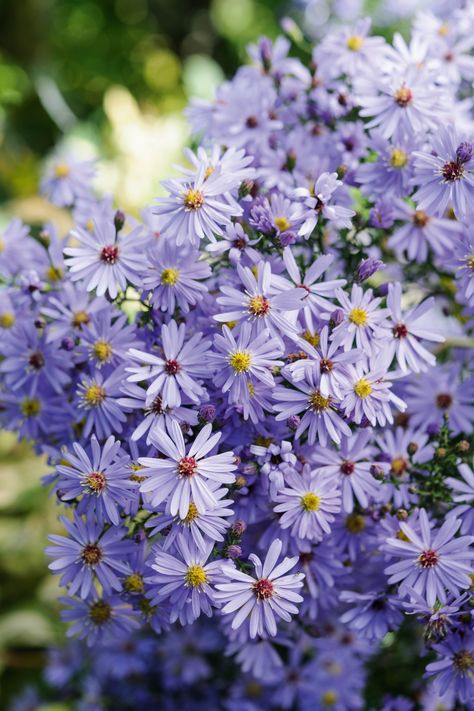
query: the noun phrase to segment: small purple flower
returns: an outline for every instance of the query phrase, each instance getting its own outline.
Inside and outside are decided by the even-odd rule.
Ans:
[[[139,613],[117,595],[100,597],[96,592],[93,598],[86,601],[75,598],[59,598],[68,608],[62,611],[61,616],[64,621],[72,624],[66,633],[68,637],[76,636],[80,639],[85,639],[89,648],[98,644],[111,643],[115,644],[118,639],[128,638],[133,631],[139,627],[138,617]]]
[[[462,636],[453,632],[443,643],[432,645],[438,656],[437,660],[427,665],[426,670],[426,677],[435,676],[434,685],[440,695],[444,694],[453,687],[461,703],[470,705],[474,694],[474,635],[471,631]]]
[[[333,194],[344,184],[337,177],[337,173],[322,173],[316,181],[312,189],[300,188],[295,189],[295,195],[303,199],[303,203],[297,206],[291,219],[305,220],[297,233],[307,239],[313,231],[321,216],[335,224],[339,228],[350,228],[352,224],[350,218],[356,214],[353,210],[332,202]]]
[[[289,558],[285,557],[278,563],[282,548],[282,541],[276,538],[271,545],[263,562],[253,553],[249,557],[255,569],[256,578],[242,572],[230,564],[222,565],[222,574],[230,581],[216,584],[215,600],[223,604],[222,614],[233,614],[231,628],[236,631],[249,617],[248,632],[250,638],[273,636],[277,634],[276,617],[289,622],[292,614],[297,614],[298,609],[295,603],[300,603],[303,598],[296,592],[303,586],[304,573],[284,575],[298,563],[298,557]]]
[[[92,197],[91,182],[95,174],[95,161],[91,160],[87,161],[76,161],[71,155],[66,157],[57,159],[51,163],[41,181],[40,189],[50,202],[60,207],[69,207],[73,205],[80,199],[85,199]]]
[[[111,430],[120,434],[127,417],[118,403],[121,393],[121,385],[123,378],[123,368],[118,368],[106,377],[98,369],[91,375],[82,376],[76,392],[76,404],[79,412],[84,411],[86,419],[82,436],[86,436],[93,432],[101,439],[105,438]]]
[[[400,527],[408,540],[388,538],[386,549],[392,556],[401,558],[401,560],[388,566],[385,571],[389,577],[389,584],[400,583],[400,594],[405,595],[410,587],[424,597],[429,605],[433,606],[437,598],[442,602],[446,602],[446,589],[453,595],[458,595],[460,590],[469,588],[471,584],[470,574],[472,570],[470,562],[474,557],[474,550],[470,549],[474,537],[468,536],[454,537],[462,522],[457,519],[448,519],[436,533],[431,531],[429,520],[425,509],[420,509],[419,521],[420,529],[419,534],[411,525],[400,521]]]

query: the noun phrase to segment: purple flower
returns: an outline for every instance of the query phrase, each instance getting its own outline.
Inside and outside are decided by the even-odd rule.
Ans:
[[[466,635],[452,634],[440,644],[432,645],[438,656],[437,660],[427,665],[426,670],[426,677],[435,676],[434,685],[440,695],[445,694],[449,689],[453,688],[461,703],[469,705],[472,701],[474,690],[473,676],[474,672],[474,634],[468,631]]]
[[[374,298],[372,289],[364,290],[355,283],[352,287],[350,296],[341,289],[336,289],[336,296],[342,308],[344,319],[334,330],[332,336],[344,350],[351,350],[355,339],[357,348],[363,351],[368,356],[373,350],[374,340],[386,338],[386,324],[387,309],[379,308],[382,298]],[[329,321],[331,314],[327,313],[322,316]]]
[[[352,224],[350,219],[355,213],[352,209],[332,203],[333,195],[343,184],[337,177],[337,173],[322,173],[316,181],[312,189],[300,188],[295,189],[295,195],[303,199],[303,203],[297,206],[292,219],[305,220],[297,233],[307,239],[313,231],[321,215],[328,220],[335,223],[338,228],[350,228]]]
[[[278,563],[282,548],[282,541],[276,538],[271,545],[263,563],[254,553],[249,557],[255,569],[255,578],[228,564],[222,566],[222,573],[230,582],[216,584],[215,600],[223,604],[222,614],[233,614],[231,628],[236,631],[245,621],[247,627],[248,617],[248,633],[251,638],[277,635],[276,617],[289,622],[292,614],[296,614],[298,609],[295,603],[300,603],[303,599],[296,591],[303,586],[304,573],[284,575],[296,565],[298,557],[284,558]]]
[[[321,278],[334,261],[334,255],[321,255],[311,264],[303,275],[298,267],[291,248],[285,247],[283,254],[283,260],[287,271],[295,287],[305,289],[307,295],[303,302],[303,312],[320,316],[322,311],[332,307],[332,305],[328,298],[334,297],[337,288],[345,285],[345,279],[323,280]]]
[[[113,590],[120,591],[123,586],[116,573],[127,575],[130,571],[127,559],[133,547],[133,542],[123,540],[127,532],[123,527],[112,527],[105,531],[89,515],[85,521],[76,514],[72,522],[61,516],[60,521],[69,533],[69,538],[59,535],[50,535],[49,540],[56,545],[45,548],[46,554],[57,559],[48,566],[51,570],[62,575],[60,585],[68,587],[68,594],[73,595],[79,592],[81,598],[88,599],[93,591],[95,578],[99,582],[106,594],[111,594]]]
[[[407,408],[406,403],[391,391],[392,384],[383,361],[381,358],[376,358],[371,364],[361,361],[347,366],[347,375],[342,390],[343,397],[340,403],[346,417],[350,417],[359,425],[365,417],[373,426],[377,423],[383,426],[388,422],[393,423],[391,403],[402,412]]]
[[[462,521],[461,532],[467,534],[474,535],[474,507],[471,505],[474,500],[474,473],[467,463],[458,464],[458,471],[462,478],[446,477],[445,482],[453,492],[452,496],[453,500],[457,505],[449,512],[448,516],[459,517]]]
[[[93,431],[100,439],[104,439],[110,431],[121,433],[126,416],[118,403],[121,392],[120,386],[123,379],[123,368],[118,368],[108,376],[104,376],[100,370],[96,370],[92,375],[86,375],[81,378],[76,393],[76,403],[79,411],[85,411],[86,419],[83,432],[84,437],[88,435]]]
[[[90,441],[90,455],[77,442],[73,444],[74,453],[66,451],[63,456],[67,464],[58,464],[57,469],[59,476],[56,487],[61,498],[65,501],[80,499],[77,509],[78,515],[94,510],[100,525],[107,521],[118,527],[120,520],[120,512],[132,501],[136,498],[136,484],[131,478],[130,457],[120,453],[121,444],[111,434],[102,448],[94,434]]]
[[[168,599],[171,605],[170,623],[178,619],[183,624],[191,624],[202,612],[209,617],[212,615],[213,591],[211,585],[216,578],[222,578],[220,571],[222,565],[221,561],[207,562],[212,549],[212,543],[207,545],[204,552],[191,541],[188,545],[184,536],[179,536],[176,540],[176,556],[155,548],[151,566],[156,573],[149,577],[149,581],[152,585],[150,598],[153,605],[159,603]]]
[[[146,494],[151,493],[151,504],[156,507],[163,501],[167,501],[167,512],[174,516],[178,514],[184,520],[188,514],[190,502],[194,502],[200,511],[205,512],[217,506],[218,502],[210,486],[206,483],[208,479],[224,484],[232,484],[236,477],[232,473],[236,468],[233,452],[226,452],[207,457],[205,456],[219,443],[222,433],[212,433],[212,424],[205,425],[187,451],[182,432],[178,424],[172,420],[169,429],[169,435],[158,427],[152,434],[153,445],[167,458],[159,458],[141,457],[138,462],[144,467],[142,474],[148,479],[140,486],[140,491]]]
[[[67,156],[63,158],[59,158],[51,163],[41,181],[40,189],[50,202],[60,207],[70,207],[80,199],[86,199],[92,197],[91,182],[95,174],[95,161],[91,160],[87,161],[77,161],[71,156]]]
[[[341,507],[341,499],[340,490],[334,486],[333,482],[320,476],[317,471],[311,471],[310,466],[305,466],[301,473],[289,467],[284,474],[284,486],[278,492],[275,498],[277,504],[274,508],[275,513],[281,514],[279,521],[280,526],[284,529],[291,528],[291,534],[299,538],[315,541],[319,541],[332,530],[330,525],[334,520],[333,513],[339,512]]]
[[[64,252],[67,256],[66,263],[70,270],[72,281],[84,281],[88,291],[96,290],[97,295],[101,296],[108,293],[111,298],[115,298],[119,290],[125,291],[128,283],[136,285],[140,284],[143,272],[143,261],[140,252],[144,244],[144,238],[141,227],[137,227],[125,235],[117,233],[113,222],[105,220],[96,220],[92,234],[79,227],[72,231],[72,235],[79,243],[78,247],[65,247]]]
[[[419,210],[426,210],[439,216],[444,214],[448,206],[452,207],[458,219],[464,218],[470,209],[474,198],[474,160],[472,156],[472,146],[470,152],[466,152],[465,144],[461,143],[453,125],[450,126],[441,126],[432,139],[433,152],[418,151],[414,153],[415,159],[414,167],[415,171],[413,182],[419,187],[413,196]]]
[[[131,349],[129,354],[133,360],[137,361],[137,365],[129,366],[125,370],[132,374],[127,378],[130,383],[154,379],[145,392],[150,403],[156,396],[160,396],[164,407],[180,407],[182,399],[181,392],[195,403],[199,403],[199,398],[203,396],[204,390],[196,379],[210,375],[210,365],[211,361],[209,348],[211,342],[202,338],[202,333],[196,333],[185,343],[186,327],[184,323],[179,325],[173,320],[161,327],[161,337],[163,356],[148,353],[135,349]]]
[[[139,613],[133,610],[131,605],[123,602],[118,595],[100,597],[96,593],[93,598],[85,601],[74,598],[61,598],[59,600],[70,607],[62,611],[61,616],[65,622],[72,623],[67,632],[67,637],[76,636],[80,639],[85,639],[88,646],[92,647],[98,644],[115,643],[117,639],[128,638],[133,631],[139,627],[138,617]]]
[[[404,618],[400,608],[400,601],[379,591],[375,591],[367,593],[360,593],[343,590],[340,595],[340,601],[350,604],[350,608],[340,617],[341,621],[355,631],[358,635],[371,641],[381,640],[390,630],[398,628]]]
[[[389,584],[400,583],[400,595],[406,595],[408,588],[412,588],[420,595],[424,597],[431,607],[438,598],[442,603],[446,602],[446,589],[453,595],[458,595],[460,590],[470,587],[471,581],[469,574],[473,571],[469,561],[474,558],[474,550],[470,550],[474,537],[468,536],[454,537],[462,522],[457,519],[448,519],[436,533],[431,531],[429,520],[425,509],[420,509],[419,521],[420,533],[407,523],[400,522],[400,527],[408,540],[388,538],[386,549],[392,556],[401,558],[401,560],[388,566],[385,571],[389,577]]]

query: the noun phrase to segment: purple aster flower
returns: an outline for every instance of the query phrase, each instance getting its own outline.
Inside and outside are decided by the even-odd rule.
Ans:
[[[333,331],[332,336],[346,351],[351,349],[355,340],[357,348],[361,350],[367,355],[373,352],[374,339],[383,339],[387,337],[387,325],[386,318],[388,309],[379,308],[382,298],[373,298],[372,288],[364,291],[361,286],[353,284],[350,296],[341,289],[336,289],[336,296],[343,312],[343,320]],[[328,321],[331,317],[331,313],[321,314]]]
[[[284,529],[291,528],[292,536],[313,541],[319,541],[332,530],[330,525],[334,520],[333,513],[339,512],[341,507],[341,497],[340,490],[334,486],[333,482],[320,476],[318,472],[312,470],[307,464],[301,473],[289,467],[284,474],[284,486],[277,494],[275,498],[277,505],[273,507],[275,512],[281,515],[279,521],[280,526]]]
[[[289,276],[295,287],[304,289],[307,293],[303,303],[303,310],[305,314],[308,311],[316,316],[320,316],[322,311],[332,308],[332,303],[327,299],[334,297],[337,288],[345,285],[346,279],[322,280],[320,279],[334,261],[334,255],[321,255],[312,263],[303,275],[298,267],[291,248],[285,247],[283,254],[283,260]]]
[[[452,206],[455,214],[460,220],[466,217],[474,198],[474,162],[472,144],[461,143],[454,126],[441,126],[431,140],[433,152],[418,151],[414,153],[415,159],[414,167],[415,171],[413,182],[419,187],[413,196],[419,210],[426,210],[441,217],[445,212],[448,206]]]
[[[388,381],[389,375],[382,358],[377,358],[371,363],[366,363],[362,361],[347,366],[347,376],[345,376],[345,384],[342,389],[343,395],[341,405],[346,417],[350,417],[359,425],[365,417],[373,426],[377,423],[383,426],[388,422],[393,424],[392,404],[402,412],[406,410],[407,404],[391,391],[392,383]]]
[[[151,301],[155,309],[173,314],[177,305],[183,313],[189,312],[189,307],[195,305],[206,292],[208,288],[200,281],[209,277],[211,273],[209,265],[204,261],[199,259],[199,254],[197,250],[178,247],[169,240],[160,240],[156,248],[150,255],[150,265],[143,279],[144,290],[152,290]]]
[[[188,543],[183,536],[178,536],[175,543],[177,555],[172,555],[155,547],[151,566],[156,573],[149,577],[149,581],[152,585],[151,594],[151,604],[158,604],[168,599],[171,605],[170,623],[179,619],[182,625],[191,623],[203,613],[209,617],[212,615],[213,595],[212,583],[217,579],[222,579],[221,571],[222,561],[207,562],[212,549],[212,543],[207,544],[205,552],[197,547],[192,541]]]
[[[79,227],[72,231],[72,235],[79,243],[79,247],[71,246],[65,247],[66,262],[73,281],[84,281],[88,291],[95,289],[98,297],[108,293],[113,300],[117,295],[119,290],[125,291],[127,284],[141,285],[144,268],[141,251],[144,244],[144,238],[141,226],[137,227],[125,235],[117,233],[114,223],[106,220],[96,220],[92,234]]]
[[[258,261],[260,257],[259,253],[252,247],[258,243],[258,239],[250,239],[240,223],[230,223],[226,228],[222,239],[207,245],[206,250],[213,255],[220,255],[227,252],[230,263],[234,265],[240,262],[244,256],[248,258],[254,263]]]
[[[250,211],[249,223],[260,232],[270,236],[275,236],[282,240],[286,239],[289,232],[295,237],[302,222],[301,218],[294,217],[297,209],[297,204],[279,192],[272,192],[268,198],[260,198],[258,202],[256,200]]]
[[[248,322],[243,322],[237,341],[228,327],[224,325],[222,331],[222,335],[218,334],[214,337],[215,357],[219,365],[223,367],[216,372],[215,383],[224,392],[229,392],[229,402],[242,404],[250,398],[250,391],[256,379],[261,382],[269,388],[273,388],[275,384],[271,369],[285,364],[277,358],[282,355],[281,341],[277,338],[271,338],[269,332],[265,330],[259,333],[256,337],[252,338],[252,325]]]
[[[131,480],[130,457],[120,453],[121,445],[111,434],[102,448],[94,434],[90,441],[89,453],[77,443],[73,443],[74,454],[68,450],[62,455],[67,464],[62,463],[57,465],[58,479],[56,487],[62,500],[69,501],[80,498],[76,513],[81,515],[89,511],[95,511],[99,525],[109,522],[118,527],[120,520],[120,511],[136,498],[136,483]]]
[[[319,176],[311,190],[304,188],[297,188],[294,192],[297,197],[303,198],[303,203],[297,206],[292,219],[305,220],[297,233],[307,239],[313,231],[321,215],[326,219],[332,222],[339,228],[350,228],[352,224],[350,218],[356,214],[353,210],[332,202],[334,193],[344,184],[337,178],[337,174],[324,172]]]
[[[122,394],[121,389],[124,373],[123,368],[118,368],[106,377],[98,369],[91,375],[83,375],[79,383],[76,393],[76,405],[79,411],[84,411],[86,419],[84,425],[83,436],[87,436],[93,431],[100,439],[104,439],[110,431],[121,433],[126,416],[118,403],[118,400]]]
[[[86,601],[75,598],[59,598],[68,608],[62,611],[61,616],[65,622],[72,623],[67,632],[67,637],[76,636],[80,639],[85,639],[88,646],[92,647],[98,644],[111,643],[115,644],[117,639],[129,637],[132,632],[139,627],[138,617],[139,613],[126,603],[117,595],[100,597],[96,592],[93,598]]]
[[[419,516],[420,533],[407,523],[400,521],[400,527],[408,540],[388,538],[386,549],[392,556],[401,558],[401,560],[388,566],[385,571],[389,577],[388,583],[401,583],[399,588],[401,596],[407,594],[407,589],[412,588],[420,595],[424,597],[431,607],[438,598],[442,603],[446,602],[446,589],[453,595],[458,595],[460,590],[470,587],[471,581],[469,575],[473,571],[469,561],[474,558],[474,550],[470,550],[474,537],[468,536],[454,537],[462,522],[457,519],[448,519],[438,531],[433,532],[425,509],[420,509]]]
[[[95,161],[91,160],[87,161],[77,161],[72,155],[52,161],[42,178],[40,188],[43,195],[45,195],[50,202],[60,207],[68,207],[73,205],[80,199],[87,199],[92,197],[91,182],[95,174]]]
[[[62,575],[60,585],[68,587],[68,594],[73,595],[77,593],[84,599],[89,598],[93,589],[95,578],[99,582],[106,594],[111,594],[113,590],[120,591],[123,586],[116,573],[127,575],[130,571],[127,559],[132,550],[133,542],[123,540],[127,532],[123,527],[111,527],[105,531],[89,514],[85,522],[77,513],[72,521],[60,516],[60,521],[69,533],[69,537],[58,535],[50,535],[49,540],[56,545],[45,548],[46,554],[56,559],[48,566],[51,570]]]
[[[389,198],[404,198],[410,191],[410,183],[413,173],[413,163],[411,154],[416,144],[413,139],[407,141],[406,137],[402,140],[394,143],[384,138],[375,131],[371,136],[370,147],[377,152],[377,158],[375,162],[367,162],[360,165],[356,171],[356,181],[361,184],[363,192],[370,196],[379,196]]]
[[[10,278],[22,271],[29,265],[40,264],[44,261],[44,251],[37,243],[30,238],[28,227],[18,218],[14,218],[8,224],[0,233],[0,274],[5,277]]]
[[[254,553],[249,556],[255,570],[255,578],[228,564],[222,566],[222,573],[230,582],[216,584],[215,600],[223,604],[222,614],[233,614],[231,628],[236,631],[249,617],[248,630],[250,638],[272,636],[277,634],[276,617],[289,622],[292,614],[297,614],[298,609],[295,603],[300,603],[303,598],[296,591],[303,586],[304,573],[285,575],[298,563],[298,557],[284,558],[278,563],[282,548],[282,540],[276,539],[271,545],[263,563]]]
[[[435,255],[442,257],[447,255],[457,243],[462,231],[462,227],[457,221],[434,216],[418,208],[415,209],[402,200],[396,200],[393,205],[393,211],[396,219],[405,221],[406,224],[395,230],[388,240],[388,246],[395,251],[399,257],[406,256],[410,260],[418,262],[425,262],[430,248]]]
[[[95,367],[100,368],[106,365],[112,365],[117,367],[125,361],[129,349],[138,344],[135,335],[136,329],[134,325],[127,325],[127,316],[118,310],[99,310],[81,330],[81,347],[87,353],[88,359]]]
[[[92,316],[109,305],[106,299],[102,297],[95,298],[88,292],[82,289],[79,285],[75,285],[67,281],[62,287],[60,296],[51,296],[41,310],[42,315],[46,317],[48,322],[47,337],[48,343],[68,337],[75,337],[80,334],[83,328],[90,323]]]
[[[473,680],[474,670],[474,635],[471,631],[464,635],[452,634],[443,642],[432,647],[438,656],[437,660],[427,665],[426,670],[426,677],[435,676],[434,685],[440,695],[445,694],[450,688],[454,687],[455,692],[461,703],[471,704],[474,693],[474,684]]]
[[[350,436],[351,430],[338,413],[339,407],[339,400],[332,392],[322,395],[320,374],[312,369],[304,371],[304,379],[292,383],[294,387],[277,386],[274,391],[273,397],[277,404],[272,407],[277,413],[276,421],[285,420],[295,415],[302,415],[301,420],[295,432],[296,440],[308,429],[308,443],[313,445],[316,439],[325,447],[328,437],[338,444],[341,440],[341,435]]]
[[[200,511],[205,512],[217,506],[218,502],[206,480],[210,479],[223,484],[232,484],[235,479],[233,472],[237,466],[232,452],[225,452],[208,457],[205,456],[219,443],[222,433],[212,433],[212,424],[205,425],[187,452],[181,428],[174,420],[169,426],[169,435],[163,430],[157,428],[152,434],[152,441],[155,446],[167,458],[157,458],[141,457],[138,462],[144,467],[142,474],[148,479],[140,486],[140,491],[146,494],[151,493],[151,505],[157,507],[162,501],[167,501],[167,512],[173,516],[178,514],[184,520],[188,514],[190,502],[194,502]]]
[[[444,421],[444,415],[448,416],[450,429],[455,435],[461,433],[470,434],[474,429],[474,378],[469,376],[462,378],[460,364],[454,363],[435,367],[410,379],[403,388],[403,396],[406,401],[411,425],[426,429],[435,424],[439,430]]]
[[[389,285],[387,301],[392,337],[384,345],[384,350],[389,363],[395,354],[399,368],[403,371],[410,370],[414,372],[419,372],[435,365],[436,359],[434,355],[421,345],[420,340],[435,342],[445,342],[443,336],[425,328],[426,314],[433,309],[435,303],[433,298],[426,299],[423,303],[416,305],[406,312],[402,312],[401,303],[402,295],[401,286],[399,282]]]
[[[327,35],[317,49],[317,55],[324,67],[326,66],[333,75],[345,74],[351,77],[357,76],[361,72],[366,70],[368,66],[373,66],[384,59],[387,51],[387,45],[383,37],[370,37],[369,34],[372,22],[369,16],[359,20],[352,26],[341,27]]]
[[[312,459],[317,466],[317,473],[325,477],[341,490],[343,511],[350,514],[354,509],[354,505],[357,501],[362,508],[368,508],[370,500],[377,496],[380,485],[380,481],[375,480],[371,472],[375,457],[375,450],[369,443],[372,433],[366,429],[348,437],[344,437],[341,442],[339,451],[330,448],[316,447]]]
[[[453,259],[450,266],[454,269],[457,283],[457,295],[456,297],[458,301],[463,300],[470,306],[474,306],[474,236],[471,236],[472,232],[465,235],[453,245],[454,252]]]
[[[393,201],[380,197],[382,198],[378,198],[373,208],[371,208],[369,218],[369,226],[382,229],[388,229],[393,225],[394,221]]]
[[[276,282],[269,262],[260,262],[257,266],[257,274],[256,278],[248,267],[237,266],[237,272],[245,288],[244,292],[229,286],[221,286],[222,296],[217,297],[217,303],[228,309],[223,313],[218,314],[213,317],[219,322],[240,321],[244,319],[251,322],[258,332],[268,329],[272,336],[279,335],[291,336],[296,330],[294,319],[290,321],[292,313],[302,308],[306,293],[305,289],[294,288],[280,276]]]
[[[196,333],[185,343],[186,326],[183,322],[178,326],[175,320],[171,320],[168,324],[164,324],[161,329],[162,356],[134,349],[130,350],[129,355],[137,364],[126,368],[129,382],[139,382],[154,379],[145,392],[149,403],[157,396],[161,396],[163,407],[177,407],[181,405],[182,393],[195,403],[199,403],[199,398],[203,396],[204,390],[195,378],[210,377],[210,368],[211,362],[210,349],[211,341],[202,338],[202,333]]]
[[[400,609],[400,600],[379,591],[373,591],[366,593],[360,593],[343,590],[340,595],[340,600],[352,606],[340,617],[341,621],[363,638],[373,641],[381,640],[390,630],[397,629],[403,620],[403,615]]]

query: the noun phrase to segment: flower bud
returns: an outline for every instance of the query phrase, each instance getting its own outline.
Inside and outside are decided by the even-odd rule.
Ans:
[[[200,408],[198,417],[200,422],[205,423],[211,423],[215,419],[216,411],[215,405],[209,404],[204,405]]]
[[[342,309],[336,309],[331,313],[330,318],[330,322],[333,327],[335,327],[339,325],[343,322],[344,318],[344,313]]]
[[[446,448],[442,447],[438,447],[435,451],[435,454],[438,459],[441,459],[445,457],[447,453],[447,452]]]
[[[410,442],[407,447],[407,451],[409,455],[413,456],[418,450],[418,444],[415,442]]]
[[[385,263],[381,260],[374,257],[370,257],[361,261],[357,269],[357,282],[363,282],[369,278],[378,271],[385,267]]]
[[[114,225],[117,232],[119,232],[123,227],[125,223],[126,217],[123,211],[119,210],[117,210],[114,216]]]
[[[62,349],[69,352],[73,350],[74,346],[74,341],[72,338],[68,337],[64,337],[61,341],[61,349]]]
[[[404,509],[401,508],[397,510],[396,515],[397,519],[401,521],[406,521],[408,518],[408,512]]]
[[[469,142],[463,142],[456,148],[456,158],[459,163],[465,163],[469,161],[473,156],[474,148],[473,144]]]
[[[470,444],[467,440],[462,440],[457,443],[456,447],[456,451],[459,453],[463,454],[468,452],[470,448]]]
[[[247,527],[245,522],[242,520],[238,519],[232,524],[231,528],[231,532],[238,536],[241,536],[245,531]]]
[[[384,470],[378,465],[377,464],[373,464],[370,468],[370,472],[373,478],[381,482],[384,478]]]
[[[299,427],[301,420],[301,418],[297,415],[293,415],[288,418],[286,422],[288,428],[292,431],[297,431],[295,430]]]
[[[225,554],[227,558],[234,560],[238,558],[242,555],[242,550],[240,546],[235,544],[232,544],[227,547]]]

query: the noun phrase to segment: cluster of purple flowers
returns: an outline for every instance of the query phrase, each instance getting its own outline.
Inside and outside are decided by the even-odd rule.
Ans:
[[[202,147],[186,153],[187,167],[163,185],[169,193],[138,221],[95,196],[90,182],[94,167],[68,158],[52,166],[41,187],[53,204],[71,209],[77,226],[63,239],[50,224],[36,234],[14,219],[0,237],[0,271],[6,286],[0,295],[0,423],[45,452],[54,471],[44,479],[69,515],[61,518],[66,534],[51,536],[50,569],[59,576],[69,634],[85,640],[94,658],[87,709],[100,708],[99,693],[116,694],[115,709],[133,687],[134,707],[202,709],[363,709],[366,662],[392,640],[405,619],[424,631],[430,651],[425,685],[406,689],[407,699],[385,699],[381,709],[411,709],[415,695],[423,709],[474,708],[474,642],[472,627],[474,474],[466,462],[474,429],[474,374],[469,355],[474,326],[474,123],[472,119],[473,15],[456,9],[451,18],[416,20],[412,41],[371,37],[368,20],[330,33],[314,48],[307,64],[291,56],[289,41],[263,39],[249,50],[253,61],[218,89],[215,102],[193,102],[187,114]],[[84,661],[74,645],[50,661],[50,683],[66,687]],[[228,683],[202,688],[224,653]],[[150,689],[136,689],[131,679],[156,674]],[[443,460],[449,461],[451,477],[444,477]],[[449,453],[440,437],[454,443]]]

